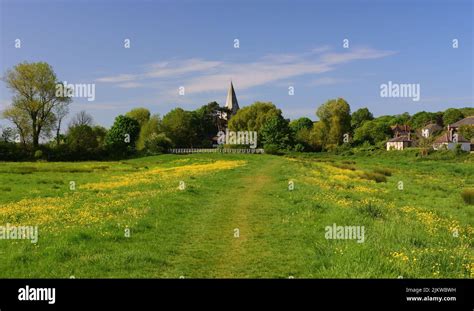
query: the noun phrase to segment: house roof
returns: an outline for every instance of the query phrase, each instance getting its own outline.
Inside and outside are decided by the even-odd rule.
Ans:
[[[410,140],[407,136],[400,136],[398,137],[393,138],[389,140],[387,141],[389,142],[411,142],[411,138]]]
[[[421,129],[427,129],[431,131],[437,131],[442,129],[443,128],[439,125],[435,123],[432,123],[428,124]]]
[[[401,125],[397,124],[393,126],[391,126],[392,131],[402,131],[409,132],[411,129],[409,125]]]
[[[474,116],[471,116],[467,117],[454,123],[449,125],[451,127],[459,127],[463,125],[473,125],[474,127]]]
[[[448,133],[446,132],[444,132],[444,133],[435,139],[434,143],[448,143],[453,142],[450,138]],[[457,142],[460,143],[468,143],[469,141],[462,136],[463,135],[458,134],[458,138]]]

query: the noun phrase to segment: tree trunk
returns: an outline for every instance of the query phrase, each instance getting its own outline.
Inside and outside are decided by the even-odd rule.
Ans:
[[[56,135],[57,146],[61,145],[60,144],[60,135],[59,137],[60,133],[61,121],[58,122],[58,123]]]
[[[32,123],[32,134],[33,144],[33,148],[35,151],[38,147],[39,143],[39,134],[37,130],[36,124],[36,120],[37,119],[33,118]]]

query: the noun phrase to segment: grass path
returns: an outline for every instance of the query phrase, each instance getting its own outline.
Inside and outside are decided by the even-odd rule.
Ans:
[[[219,277],[223,278],[236,277],[249,277],[257,261],[262,262],[264,255],[271,252],[263,239],[257,237],[264,229],[266,220],[259,217],[265,209],[271,209],[275,202],[271,200],[261,200],[271,188],[280,187],[284,188],[286,184],[276,181],[273,175],[277,168],[284,163],[282,159],[275,157],[262,163],[252,163],[244,170],[238,172],[233,176],[229,176],[221,183],[219,188],[209,193],[206,202],[195,202],[194,208],[199,209],[199,213],[194,220],[193,226],[189,228],[188,236],[181,248],[182,250],[173,262],[177,268],[189,271],[191,277]],[[189,261],[191,257],[194,262],[193,268],[189,270]],[[238,229],[238,236],[234,235]]]

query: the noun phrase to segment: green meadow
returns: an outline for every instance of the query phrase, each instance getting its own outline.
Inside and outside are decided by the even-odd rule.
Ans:
[[[474,188],[474,162],[471,154],[449,160],[422,160],[402,152],[384,152],[371,155],[342,156],[323,154],[302,154],[285,156],[220,154],[163,155],[113,162],[44,162],[0,163],[0,226],[38,226],[39,237],[37,243],[24,239],[0,239],[0,277],[7,278],[347,278],[474,278],[473,228],[474,224],[474,206],[465,202],[461,195],[463,189]],[[360,243],[354,239],[326,239],[326,226],[364,226],[364,241]]]

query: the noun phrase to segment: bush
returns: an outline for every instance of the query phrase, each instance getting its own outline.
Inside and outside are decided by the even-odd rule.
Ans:
[[[299,143],[297,143],[294,147],[294,151],[299,152],[304,152],[305,150],[305,146],[303,144]]]
[[[374,219],[379,218],[383,218],[384,214],[384,213],[383,209],[379,206],[374,205],[370,203],[366,206],[360,207],[359,210],[361,213],[366,215]]]
[[[375,173],[387,176],[391,176],[392,174],[392,170],[391,170],[387,168],[377,168],[373,170],[374,172]]]
[[[378,183],[382,182],[386,182],[387,181],[386,176],[378,173],[364,172],[362,172],[360,175],[361,178],[369,180],[373,180],[377,182]]]
[[[40,150],[36,150],[34,154],[34,158],[38,160],[41,159],[42,159],[43,155],[43,152]]]
[[[267,144],[264,146],[264,150],[266,154],[279,155],[283,154],[281,150],[278,147],[278,146],[271,144]]]
[[[467,188],[462,191],[461,195],[466,204],[473,205],[474,203],[474,188]]]
[[[157,134],[153,133],[145,142],[145,149],[150,153],[163,153],[167,151],[167,149],[171,148],[172,144],[172,142],[165,134],[161,133],[162,134]]]

